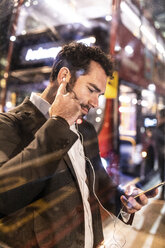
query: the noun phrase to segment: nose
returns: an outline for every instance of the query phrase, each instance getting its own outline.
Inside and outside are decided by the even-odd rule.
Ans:
[[[96,94],[94,97],[93,95],[91,99],[90,100],[90,105],[94,108],[98,107],[98,97]]]

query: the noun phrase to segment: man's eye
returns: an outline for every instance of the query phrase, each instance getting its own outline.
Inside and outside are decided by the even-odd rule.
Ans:
[[[94,90],[90,88],[87,89],[92,93],[94,92]]]

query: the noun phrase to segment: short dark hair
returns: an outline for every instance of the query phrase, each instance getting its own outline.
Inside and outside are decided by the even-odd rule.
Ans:
[[[73,42],[63,46],[61,50],[57,55],[53,65],[52,70],[50,77],[50,81],[52,82],[56,80],[58,74],[60,69],[63,67],[67,67],[70,71],[71,75],[71,78],[75,80],[76,78],[76,72],[80,70],[84,71],[83,72],[83,75],[87,73],[88,73],[90,63],[92,60],[100,64],[101,66],[104,70],[107,76],[108,76],[112,77],[113,69],[113,64],[109,56],[104,53],[99,47],[90,47],[84,44],[80,43]]]

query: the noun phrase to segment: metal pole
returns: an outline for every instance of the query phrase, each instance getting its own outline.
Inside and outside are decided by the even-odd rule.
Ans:
[[[110,102],[111,100],[111,106],[112,120],[111,118],[112,124],[112,144],[113,150],[114,156],[113,154],[114,160],[113,164],[112,166],[116,167],[116,171],[120,172],[119,171],[119,129],[119,125],[118,102],[118,96],[114,99],[109,99]],[[115,63],[115,49],[116,43],[118,36],[118,28],[120,20],[120,4],[121,0],[113,0],[112,3],[112,16],[110,34],[110,54],[114,63]],[[120,178],[119,174],[120,173],[116,174],[116,183],[119,183]]]
[[[115,48],[117,37],[117,31],[120,18],[119,19],[120,15],[120,4],[121,0],[113,0],[112,3],[112,18],[111,22],[110,39],[110,53],[112,57],[114,56],[115,52]]]
[[[8,79],[9,75],[11,59],[13,51],[14,43],[14,42],[10,40],[9,45],[9,47],[7,57],[7,63],[4,74],[3,82],[3,86],[1,92],[0,99],[1,111],[4,111],[5,103],[6,103],[7,87]],[[17,22],[18,24],[18,19],[20,11],[20,9],[24,1],[25,0],[20,0],[19,2],[18,0],[18,5],[16,9],[14,19],[11,28],[11,36],[15,36],[16,32]]]

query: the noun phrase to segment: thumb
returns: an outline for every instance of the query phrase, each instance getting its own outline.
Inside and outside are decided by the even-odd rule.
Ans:
[[[57,91],[57,95],[62,94],[63,95],[67,93],[66,88],[67,82],[65,81],[63,81],[60,85]]]

